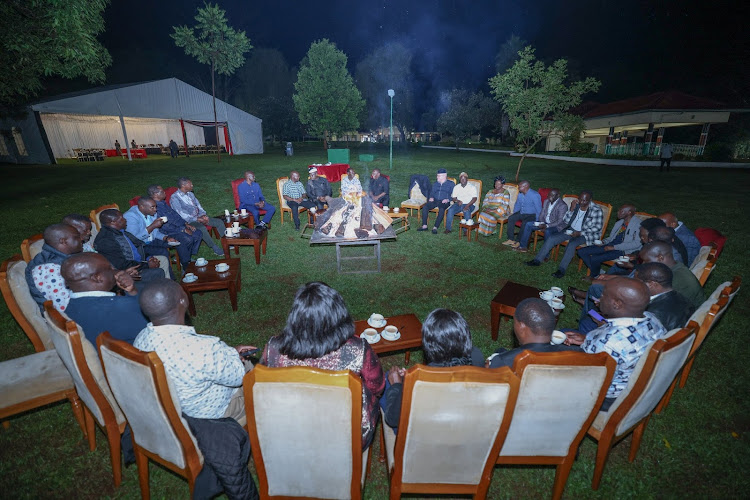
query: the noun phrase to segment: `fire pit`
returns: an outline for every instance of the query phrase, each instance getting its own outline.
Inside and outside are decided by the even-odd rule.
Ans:
[[[368,195],[361,198],[353,197],[331,199],[328,209],[316,219],[314,231],[309,244],[348,242],[390,239],[396,239],[396,234],[392,226],[392,220],[384,211],[374,204]]]

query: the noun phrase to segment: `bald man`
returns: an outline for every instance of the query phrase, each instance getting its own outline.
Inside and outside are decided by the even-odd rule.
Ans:
[[[639,250],[642,246],[640,238],[640,228],[641,220],[635,216],[636,210],[635,206],[631,204],[624,204],[618,210],[617,215],[618,219],[607,238],[601,244],[582,247],[577,252],[582,261],[590,270],[590,278],[594,280],[600,273],[602,264],[609,260],[613,260]]]
[[[697,309],[705,300],[704,291],[694,274],[682,263],[675,261],[672,252],[672,245],[666,242],[658,241],[652,241],[644,246],[639,254],[640,258],[643,263],[656,262],[660,262],[668,266],[673,273],[672,285],[673,289],[682,295]]]
[[[695,259],[700,251],[701,245],[699,241],[691,230],[690,230],[672,213],[667,212],[659,215],[659,218],[665,222],[666,226],[674,229],[675,235],[684,245],[687,251],[687,259],[684,263],[689,267]]]
[[[617,368],[600,411],[607,411],[611,405],[625,388],[636,365],[651,343],[663,337],[668,332],[654,315],[646,311],[650,298],[649,288],[642,282],[632,278],[617,277],[606,282],[599,304],[602,314],[606,319],[604,324],[586,335],[571,331],[566,333],[567,337],[566,343],[570,345],[581,345],[584,352],[592,353],[607,352],[617,361]]]
[[[92,223],[89,217],[79,214],[70,214],[64,217],[61,222],[73,226],[78,231],[82,241],[82,252],[96,252],[91,241],[92,231]]]
[[[243,392],[241,387],[243,375],[253,367],[251,363],[244,364],[240,356],[245,352],[255,350],[253,346],[230,347],[217,337],[197,334],[194,328],[185,325],[185,315],[188,305],[188,298],[180,285],[168,279],[158,279],[149,283],[140,294],[139,300],[142,310],[151,321],[138,335],[133,344],[139,350],[156,352],[174,385],[183,413],[193,418],[212,419],[231,417],[244,426],[245,416]]]
[[[71,292],[66,314],[81,327],[85,336],[95,346],[97,338],[103,331],[107,331],[115,338],[132,344],[139,332],[146,327],[148,321],[141,311],[133,280],[125,271],[117,271],[105,257],[96,253],[81,253],[70,257],[61,265],[61,274]],[[114,293],[117,286],[127,294],[120,297]]]
[[[689,303],[682,295],[672,289],[673,272],[664,263],[652,262],[639,265],[635,272],[635,277],[644,282],[649,289],[650,299],[647,311],[655,315],[667,330],[684,327],[695,310],[694,306]]]
[[[32,297],[43,313],[45,300],[50,300],[58,311],[66,311],[69,299],[69,290],[65,287],[65,282],[60,273],[60,266],[70,255],[80,253],[82,249],[82,241],[79,232],[72,226],[60,223],[48,226],[44,232],[44,243],[41,251],[28,264],[25,271],[25,277]]]

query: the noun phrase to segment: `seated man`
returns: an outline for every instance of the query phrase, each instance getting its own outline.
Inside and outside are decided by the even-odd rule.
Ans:
[[[593,195],[592,191],[581,191],[578,200],[573,201],[563,220],[565,227],[565,231],[545,237],[544,244],[533,260],[525,263],[530,266],[539,266],[543,260],[547,257],[553,248],[564,241],[568,241],[567,247],[557,270],[552,276],[562,278],[575,253],[577,245],[593,245],[595,240],[599,238],[602,230],[603,220],[603,214],[602,209],[592,202]]]
[[[425,231],[428,229],[427,224],[427,219],[429,215],[429,211],[434,208],[438,208],[438,214],[432,232],[433,234],[437,234],[438,228],[442,222],[445,212],[450,205],[451,196],[455,185],[452,181],[447,180],[447,170],[441,167],[437,172],[437,177],[436,181],[432,186],[425,206],[422,210],[422,225],[417,231]]]
[[[341,196],[344,198],[348,197],[361,198],[363,195],[363,190],[360,181],[353,168],[349,167],[347,170],[347,175],[341,179]]]
[[[565,226],[564,218],[567,211],[567,206],[564,201],[560,199],[560,192],[558,188],[552,188],[549,192],[537,219],[540,225],[535,225],[533,221],[522,222],[521,233],[519,244],[514,250],[526,254],[529,240],[534,230],[543,230],[546,238],[563,230]]]
[[[468,174],[462,171],[459,176],[459,184],[455,185],[451,194],[451,199],[453,203],[447,211],[446,218],[446,225],[445,234],[451,233],[451,230],[454,217],[458,212],[463,212],[463,219],[470,219],[478,199],[478,194],[475,186],[468,184]]]
[[[63,218],[61,222],[73,226],[78,231],[82,241],[82,252],[96,252],[91,241],[92,223],[89,217],[78,214],[69,214]]]
[[[642,246],[640,239],[640,228],[641,220],[635,216],[636,210],[633,204],[624,204],[618,210],[617,215],[618,219],[611,231],[609,237],[604,240],[601,245],[595,245],[587,246],[578,250],[578,254],[582,261],[591,270],[590,278],[595,278],[600,274],[602,264],[607,261],[612,260],[639,250]]]
[[[650,295],[650,301],[646,310],[656,316],[660,321],[667,331],[684,327],[696,308],[679,293],[672,288],[673,274],[666,264],[655,262],[639,265],[635,272],[635,278],[644,282],[649,289]]]
[[[372,175],[369,184],[368,194],[369,194],[373,201],[381,206],[390,206],[389,189],[389,180],[381,175],[381,171],[376,168],[372,170]]]
[[[139,302],[142,310],[151,321],[137,336],[133,344],[139,350],[157,353],[172,383],[184,414],[193,418],[212,419],[231,417],[244,425],[245,412],[242,380],[245,373],[253,368],[250,362],[243,363],[241,356],[244,352],[257,350],[252,346],[230,347],[217,337],[197,334],[194,328],[185,325],[185,315],[188,305],[187,295],[178,283],[164,279],[150,282],[140,294]]]
[[[600,309],[603,316],[607,319],[603,325],[585,335],[572,331],[566,332],[567,338],[566,342],[570,345],[581,345],[584,352],[591,353],[606,352],[612,356],[618,364],[615,373],[600,411],[607,411],[626,386],[640,358],[652,342],[665,336],[667,331],[654,315],[646,311],[650,297],[649,290],[643,282],[631,278],[617,277],[606,282],[600,301]]]
[[[308,173],[309,177],[306,186],[306,193],[309,200],[315,203],[316,210],[323,210],[330,199],[332,195],[332,190],[329,182],[324,178],[318,176],[317,172],[317,168],[313,166],[309,168]]]
[[[67,224],[60,223],[49,226],[44,230],[44,244],[40,253],[35,256],[28,264],[25,271],[25,277],[32,297],[43,313],[44,309],[44,302],[50,300],[58,311],[65,311],[69,302],[70,292],[65,286],[65,282],[60,273],[61,264],[73,254],[81,253],[82,247],[81,237],[75,228]]]
[[[175,243],[177,240],[168,236],[159,230],[164,224],[163,219],[155,217],[156,211],[156,205],[155,201],[147,197],[142,197],[138,199],[137,204],[131,207],[123,216],[127,222],[127,227],[130,233],[143,242],[147,255],[152,256],[162,256],[169,259],[169,242]],[[185,250],[181,250],[182,254],[179,254],[180,261],[183,267],[190,263],[191,255],[185,256]],[[172,272],[170,267],[169,271],[171,276]]]
[[[554,313],[546,301],[536,298],[528,298],[520,302],[515,310],[513,325],[513,330],[520,346],[510,350],[501,347],[487,359],[487,365],[490,369],[505,366],[512,367],[515,359],[519,354],[526,350],[537,352],[555,352],[571,350],[580,351],[580,347],[561,344],[551,344],[551,335],[556,323]]]
[[[684,244],[677,236],[673,228],[663,225],[659,225],[650,230],[648,236],[648,241],[661,241],[670,244],[672,248],[672,254],[675,261],[683,263],[687,266],[686,262],[689,260],[687,250]]]
[[[148,321],[142,313],[133,280],[126,272],[115,270],[111,264],[104,256],[94,253],[81,253],[70,257],[62,264],[61,273],[71,293],[66,314],[81,327],[86,337],[92,344],[96,346],[96,338],[104,331],[108,331],[114,338],[132,344],[139,332],[146,327]],[[112,291],[116,286],[127,293],[123,296],[118,296]]]
[[[220,235],[224,233],[225,229],[225,225],[223,221],[217,218],[208,217],[205,211],[193,193],[193,185],[190,179],[186,177],[180,177],[177,181],[178,190],[173,194],[170,200],[170,205],[180,216],[184,220],[189,224],[201,231],[203,240],[214,252],[218,256],[223,257],[224,255],[222,248],[216,244],[209,234],[206,225],[216,228]]]
[[[189,224],[173,209],[166,202],[166,193],[160,185],[152,184],[147,187],[147,194],[156,204],[156,216],[160,218],[165,216],[168,220],[158,229],[161,233],[177,240],[180,244],[177,249],[179,258],[181,263],[189,262],[193,255],[197,255],[202,240],[202,236],[201,232]]]
[[[523,232],[523,226],[525,223],[532,222],[538,219],[542,210],[542,204],[541,197],[537,191],[530,188],[530,181],[522,180],[518,185],[519,194],[514,206],[514,211],[509,217],[506,223],[507,233],[507,240],[502,244],[516,248],[528,244],[528,239],[521,243],[520,238]],[[518,236],[515,236],[516,224],[519,220],[521,223],[521,227],[518,232]]]
[[[308,200],[304,185],[300,181],[300,174],[296,171],[291,171],[289,180],[285,182],[282,191],[282,196],[291,210],[296,231],[300,229],[299,211],[299,207],[303,207],[309,209],[316,206],[315,202]]]
[[[240,203],[239,209],[245,209],[252,214],[257,227],[267,229],[269,223],[275,212],[275,207],[268,203],[263,195],[260,187],[255,181],[255,177],[253,171],[246,171],[244,174],[245,182],[238,185],[238,192]],[[265,210],[266,212],[262,220],[260,219],[259,210]]]
[[[141,278],[144,282],[165,277],[166,273],[161,267],[164,261],[169,268],[168,259],[148,255],[143,242],[125,230],[127,226],[127,221],[119,210],[113,209],[108,209],[101,212],[100,219],[102,226],[94,242],[95,249],[109,260],[116,269],[126,271],[132,276]]]
[[[671,228],[675,231],[675,235],[683,244],[686,249],[687,255],[687,260],[682,261],[686,266],[690,267],[700,251],[701,245],[699,241],[695,236],[693,232],[686,227],[673,213],[669,212],[659,215],[659,218],[665,222],[666,226]]]
[[[683,295],[696,309],[705,301],[705,297],[703,289],[694,274],[683,264],[674,260],[672,253],[672,247],[668,243],[660,241],[651,241],[642,248],[639,255],[643,263],[656,262],[660,262],[668,266],[673,274],[672,285],[674,290]]]

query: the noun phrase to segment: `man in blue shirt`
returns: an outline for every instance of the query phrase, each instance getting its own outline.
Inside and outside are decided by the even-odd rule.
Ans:
[[[507,240],[502,244],[516,248],[522,245],[526,247],[528,242],[519,242],[524,224],[536,221],[541,212],[542,208],[541,195],[535,190],[531,189],[529,181],[523,180],[518,185],[519,193],[514,208],[514,213],[510,215],[506,224],[507,230]],[[517,236],[515,234],[516,224],[519,220],[522,223]]]
[[[252,214],[256,223],[256,227],[268,228],[267,224],[269,223],[275,212],[275,207],[266,202],[259,185],[255,181],[255,177],[253,171],[245,171],[244,176],[246,181],[238,186],[238,193],[240,201],[239,209],[245,209]],[[262,220],[258,223],[260,210],[265,210],[266,212]]]
[[[140,197],[136,205],[123,214],[127,222],[127,228],[129,232],[143,242],[148,255],[161,255],[169,259],[169,242],[177,242],[177,240],[166,235],[159,230],[164,224],[163,219],[156,217],[156,204],[154,200],[146,197]],[[182,264],[185,265],[190,262],[190,255],[186,255],[186,259],[180,258]]]
[[[438,208],[438,213],[432,233],[437,234],[437,229],[442,222],[446,209],[450,206],[453,189],[455,186],[454,182],[447,180],[447,170],[442,168],[437,171],[437,179],[431,188],[427,202],[422,211],[422,225],[417,231],[425,231],[428,229],[427,222],[429,211],[434,208]]]

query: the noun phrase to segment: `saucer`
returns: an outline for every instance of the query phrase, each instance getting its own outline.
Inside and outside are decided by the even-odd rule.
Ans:
[[[395,335],[392,337],[388,335],[385,331],[382,331],[381,334],[382,338],[389,341],[394,341],[399,340],[401,336],[400,331],[397,331]]]
[[[170,247],[178,246],[182,243],[178,241],[169,241],[171,242],[167,242]]]
[[[565,303],[561,304],[557,307],[552,306],[552,304],[549,304],[549,301],[548,304],[553,310],[561,310],[565,308]]]
[[[219,270],[218,266],[219,265],[215,266],[215,270],[218,272],[222,272],[221,273],[229,271],[229,267],[224,268],[220,269]]]
[[[369,337],[363,334],[362,333],[361,338],[365,340],[370,344],[374,344],[380,341],[381,339],[381,335],[377,334],[373,337]]]
[[[208,262],[209,261],[207,261],[202,264],[201,264],[196,261],[195,264],[196,267],[203,267],[207,266]]]
[[[375,322],[368,318],[367,322],[369,326],[370,326],[374,328],[381,328],[385,326],[386,326],[387,322],[384,318],[381,322]]]
[[[198,277],[196,276],[185,276],[182,281],[186,283],[192,283],[198,280]]]

